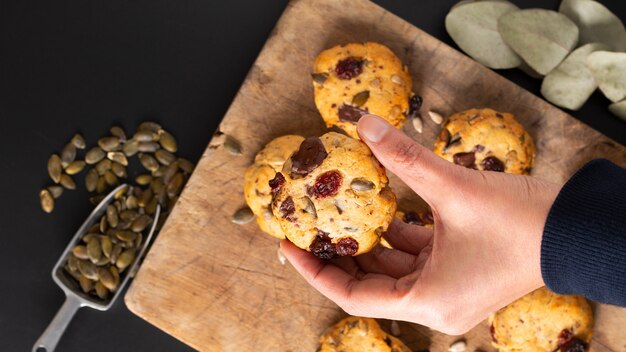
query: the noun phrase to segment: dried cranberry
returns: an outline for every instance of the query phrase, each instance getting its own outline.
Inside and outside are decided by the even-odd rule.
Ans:
[[[329,171],[322,174],[317,177],[313,186],[308,188],[308,192],[313,196],[318,198],[322,198],[330,196],[337,194],[338,191],[342,183],[342,178],[341,174],[337,171]]]
[[[493,342],[498,343],[498,341],[495,336],[495,328],[493,324],[491,324],[489,329],[491,337]]]
[[[351,79],[357,76],[362,73],[363,60],[357,58],[351,57],[338,62],[335,69],[335,72],[340,79],[347,80]]]
[[[321,140],[316,135],[305,139],[301,144],[297,152],[291,157],[292,161],[292,165],[291,172],[301,176],[305,176],[320,165],[326,157],[327,153]]]
[[[321,259],[331,259],[337,256],[337,252],[335,244],[332,243],[330,238],[326,232],[319,230],[318,231],[317,235],[309,247],[309,250],[316,256]]]
[[[402,218],[403,221],[408,224],[420,225],[421,226],[424,224],[422,220],[416,212],[411,211],[405,213]]]
[[[346,237],[348,238],[344,238],[340,239],[336,245],[336,251],[339,256],[351,256],[355,254],[358,250],[358,242],[352,238],[350,237]]]
[[[268,182],[271,189],[272,193],[277,193],[281,189],[285,182],[285,179],[283,174],[279,172],[277,173],[276,173],[275,177]]]
[[[497,158],[493,156],[488,156],[490,157],[485,158],[481,163],[483,170],[489,171],[504,172],[505,167],[502,161],[501,161]]]
[[[358,122],[362,116],[369,113],[367,109],[363,109],[349,105],[343,104],[338,110],[339,120],[354,123]]]
[[[414,95],[410,97],[409,102],[409,112],[408,110],[409,117],[416,117],[422,105],[423,101],[422,97],[417,95]]]
[[[453,155],[453,161],[455,164],[463,166],[467,168],[476,169],[475,160],[475,156],[474,152],[460,152],[462,153],[457,153]]]
[[[578,338],[575,337],[566,343],[559,346],[560,350],[560,352],[585,352],[587,348],[587,344],[585,342]]]
[[[295,204],[291,196],[289,196],[283,202],[280,206],[279,209],[282,217],[288,220],[292,221],[292,215],[294,214],[295,210]]]
[[[573,338],[573,334],[571,330],[569,329],[563,329],[559,335],[558,338],[558,345],[562,345],[568,342]]]

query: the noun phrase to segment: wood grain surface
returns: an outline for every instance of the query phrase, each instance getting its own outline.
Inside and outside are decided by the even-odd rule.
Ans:
[[[475,107],[487,107],[514,113],[536,141],[538,152],[534,176],[562,183],[584,163],[594,158],[605,157],[626,168],[626,149],[556,108],[383,9],[365,0],[297,0],[290,3],[264,47],[220,125],[220,130],[237,138],[244,147],[243,156],[234,157],[221,148],[207,148],[172,214],[158,237],[125,298],[127,306],[136,314],[195,348],[204,351],[315,351],[319,335],[330,325],[345,315],[337,306],[308,286],[289,264],[281,265],[277,259],[278,241],[261,233],[255,222],[242,226],[231,223],[231,215],[245,204],[243,196],[243,173],[259,149],[273,138],[285,134],[319,135],[326,130],[314,104],[310,75],[313,59],[321,50],[340,43],[374,41],[387,45],[407,64],[414,80],[414,91],[425,99],[422,111],[434,110],[445,116],[457,111]],[[603,305],[596,305],[597,324],[592,351],[626,351],[626,309]],[[415,324],[401,323],[401,339],[415,350],[447,351],[449,344],[459,338],[444,335]],[[492,352],[487,325],[483,323],[465,335],[469,350],[479,349]],[[439,128],[425,116],[423,134],[417,134],[408,123],[403,130],[422,144],[431,148]],[[422,201],[394,176],[391,184],[401,200],[400,208],[413,208]],[[385,329],[390,322],[381,321]]]

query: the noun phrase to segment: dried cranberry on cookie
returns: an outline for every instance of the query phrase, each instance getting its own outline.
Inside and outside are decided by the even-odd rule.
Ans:
[[[380,44],[372,42],[365,43],[354,43],[336,46],[320,53],[315,61],[312,73],[316,106],[328,127],[336,126],[342,129],[353,138],[359,138],[356,129],[356,124],[363,114],[370,113],[380,116],[399,129],[403,124],[410,109],[410,98],[412,90],[412,81],[407,69],[396,55],[388,48]]]
[[[379,241],[381,234],[385,231],[392,220],[396,210],[396,202],[395,195],[389,187],[385,170],[363,142],[331,131],[320,137],[310,137],[304,140],[297,151],[285,163],[282,170],[269,183],[274,193],[272,204],[272,211],[287,238],[298,247],[309,251],[321,258],[329,259],[338,256],[354,256],[370,251]]]
[[[485,109],[472,109],[454,114],[448,118],[443,125],[435,143],[434,152],[450,162],[472,169],[520,174],[529,174],[534,164],[535,156],[535,146],[531,137],[511,113],[502,113],[487,108]]]

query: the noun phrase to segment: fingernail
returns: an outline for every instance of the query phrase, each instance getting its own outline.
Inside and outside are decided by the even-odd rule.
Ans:
[[[361,137],[375,143],[381,141],[388,132],[391,126],[391,125],[381,118],[377,116],[373,115],[365,115],[360,118],[357,128],[359,133]]]

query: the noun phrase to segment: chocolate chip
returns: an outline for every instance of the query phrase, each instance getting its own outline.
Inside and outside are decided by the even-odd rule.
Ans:
[[[363,60],[353,57],[348,58],[338,62],[335,68],[335,72],[340,79],[347,80],[354,78],[362,73]]]
[[[363,109],[349,105],[343,104],[338,110],[339,120],[354,123],[358,122],[362,116],[369,113],[367,109]]]
[[[309,247],[310,252],[319,258],[327,260],[333,258],[337,256],[337,252],[335,244],[332,243],[330,238],[326,232],[317,229],[318,232],[315,238]]]
[[[288,196],[283,202],[280,206],[279,209],[282,217],[290,221],[294,220],[292,216],[294,214],[295,210],[295,204],[291,196]]]
[[[358,242],[352,238],[351,237],[348,237],[340,239],[336,245],[336,251],[339,256],[351,256],[355,254],[358,250]]]
[[[274,194],[280,191],[285,182],[285,179],[283,174],[279,172],[277,173],[276,173],[275,177],[268,182],[271,189],[271,192]]]
[[[305,176],[319,166],[327,156],[327,153],[321,140],[316,135],[305,139],[301,144],[298,151],[291,157],[292,163],[291,172],[296,175]]]
[[[559,346],[560,350],[560,352],[585,352],[587,348],[587,344],[585,342],[578,338],[575,337],[566,343]]]
[[[317,177],[313,186],[307,188],[307,192],[312,196],[319,198],[323,198],[337,194],[338,191],[342,183],[342,178],[341,174],[337,171],[329,171],[322,174]]]
[[[422,226],[423,224],[422,220],[416,212],[411,211],[405,213],[402,218],[403,222],[410,224],[418,225]]]
[[[491,324],[489,329],[492,341],[497,344],[498,342],[498,341],[495,336],[495,328],[493,324]]]
[[[490,157],[485,158],[481,163],[483,170],[489,171],[504,172],[505,168],[505,167],[502,161],[501,161],[497,158],[493,156],[488,156]]]
[[[423,101],[422,97],[417,95],[414,95],[409,98],[409,108],[408,113],[409,117],[414,117],[418,115],[419,113],[419,109],[421,108]]]
[[[464,167],[472,169],[476,169],[475,160],[475,156],[474,152],[460,152],[462,153],[457,153],[453,155],[453,162],[458,165],[464,166]]]

